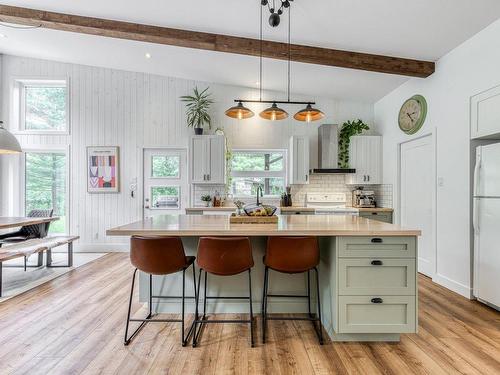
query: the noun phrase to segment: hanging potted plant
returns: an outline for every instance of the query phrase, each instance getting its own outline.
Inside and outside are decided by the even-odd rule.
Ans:
[[[210,97],[212,95],[208,92],[209,86],[200,92],[198,90],[196,86],[193,91],[193,95],[180,96],[181,101],[185,102],[186,104],[187,125],[194,128],[195,134],[199,135],[203,134],[203,126],[207,123],[210,130],[211,126],[211,118],[208,111],[213,101]]]
[[[364,130],[369,130],[369,126],[365,124],[362,120],[359,119],[355,121],[348,121],[343,124],[340,130],[339,134],[339,138],[338,165],[339,168],[349,168],[349,155],[350,137],[361,134]]]

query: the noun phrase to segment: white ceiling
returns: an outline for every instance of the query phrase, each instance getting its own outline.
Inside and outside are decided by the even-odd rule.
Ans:
[[[295,0],[292,4],[292,42],[302,44],[435,61],[500,17],[500,0]],[[0,31],[7,38],[0,38],[0,52],[5,53],[150,73],[243,86],[255,87],[258,80],[258,58],[114,39],[41,29],[20,31],[0,26]],[[39,0],[2,1],[2,5],[13,5],[53,11],[202,31],[258,38],[259,0],[193,0],[189,1],[121,0],[96,1]],[[380,98],[404,82],[406,77],[305,64],[292,63],[292,91],[308,95],[361,100],[372,102]],[[264,87],[275,90],[284,90],[286,86],[286,62],[264,60]],[[286,18],[280,28],[273,29],[265,24],[264,35],[266,39],[286,41]],[[146,51],[152,55],[151,59],[144,58]]]

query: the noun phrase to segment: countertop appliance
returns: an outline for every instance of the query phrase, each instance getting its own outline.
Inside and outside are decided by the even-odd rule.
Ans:
[[[350,215],[359,216],[359,210],[355,208],[351,207],[347,207],[346,202],[347,204],[346,194],[342,193],[324,194],[308,193],[306,197],[306,207],[311,207],[315,209],[315,214],[332,215]]]
[[[361,188],[357,188],[356,190],[353,190],[352,195],[352,203],[353,207],[364,208],[372,208],[376,207],[376,205],[375,192],[366,190],[366,191]]]
[[[473,294],[478,300],[500,310],[500,290],[499,285],[500,263],[500,149],[500,143],[476,147],[476,163],[474,171],[473,225],[474,233],[474,267]]]

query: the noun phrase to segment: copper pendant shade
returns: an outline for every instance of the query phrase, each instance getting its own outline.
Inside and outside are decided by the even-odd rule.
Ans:
[[[252,111],[244,106],[243,105],[241,101],[236,104],[238,105],[232,107],[225,111],[225,114],[229,117],[237,119],[245,119],[253,117],[254,115],[253,111]]]
[[[322,119],[325,115],[319,109],[313,108],[311,104],[309,103],[306,107],[298,112],[294,115],[294,119],[299,120],[297,121],[309,122],[316,121]]]
[[[282,108],[278,107],[276,103],[273,103],[272,106],[267,108],[260,113],[259,116],[264,119],[273,121],[286,119],[288,117],[288,113],[284,110]]]

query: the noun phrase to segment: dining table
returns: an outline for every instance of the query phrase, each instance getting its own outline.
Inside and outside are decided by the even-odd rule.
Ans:
[[[0,230],[30,225],[35,225],[42,224],[59,220],[59,217],[18,217],[0,216]]]

